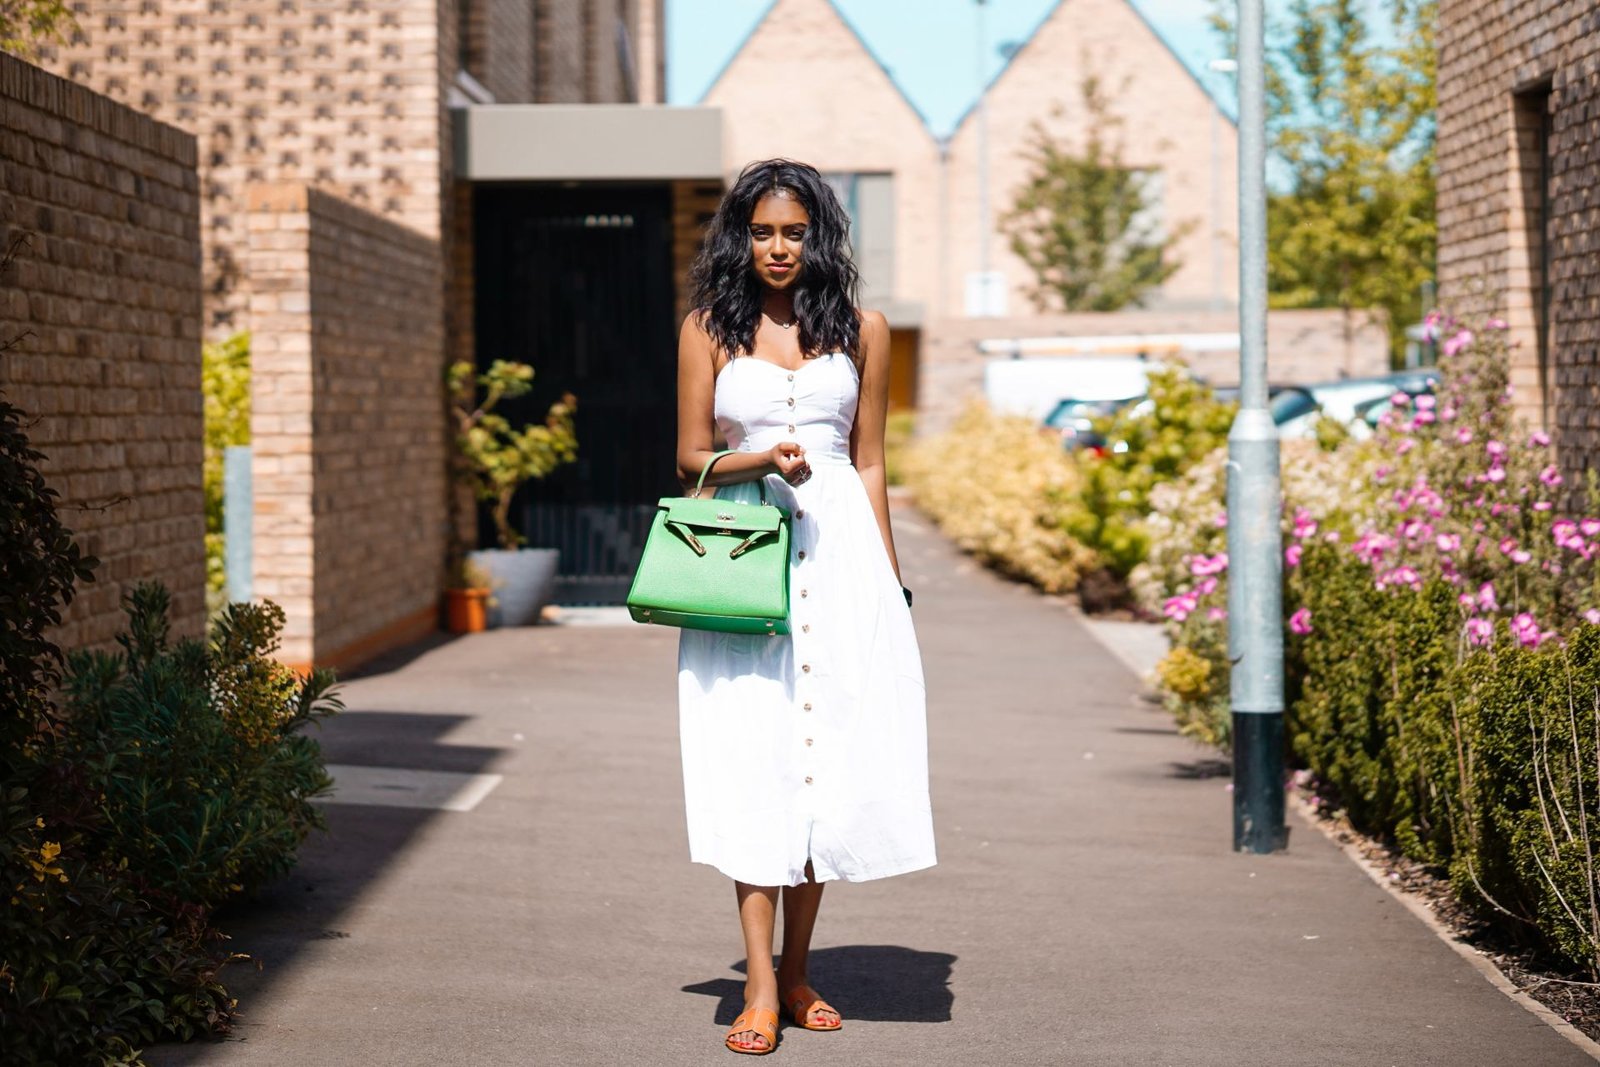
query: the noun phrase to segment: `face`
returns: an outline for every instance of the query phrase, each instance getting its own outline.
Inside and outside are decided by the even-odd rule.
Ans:
[[[810,225],[810,216],[802,204],[790,193],[781,191],[767,194],[758,201],[751,216],[749,230],[755,272],[762,282],[770,288],[782,290],[792,285],[802,268],[803,243]]]

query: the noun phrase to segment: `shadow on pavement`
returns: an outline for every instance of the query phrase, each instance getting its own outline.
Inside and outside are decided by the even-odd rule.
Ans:
[[[949,986],[955,955],[885,945],[860,945],[815,949],[809,955],[810,982],[827,1001],[837,1007],[847,1022],[852,1019],[892,1022],[949,1022],[954,998]],[[715,1015],[716,1025],[731,1026],[743,1006],[744,982],[723,977],[686,986],[681,991],[719,998]],[[741,959],[732,969],[744,973],[747,964]]]
[[[216,1062],[227,1055],[227,1046],[251,1035],[251,1007],[265,1002],[276,979],[290,973],[300,955],[316,943],[348,939],[352,935],[341,928],[341,919],[425,827],[444,812],[433,809],[332,803],[321,805],[329,823],[327,833],[314,833],[301,848],[298,863],[288,874],[249,897],[231,902],[215,914],[217,925],[231,937],[229,949],[248,954],[252,960],[229,965],[221,977],[242,1007],[233,1036],[187,1043],[165,1043],[146,1049],[146,1060],[156,1067]],[[486,769],[503,750],[497,748],[442,744],[438,741],[470,717],[457,714],[346,711],[326,721],[317,736],[327,763],[475,773]]]
[[[1205,779],[1231,776],[1231,763],[1225,759],[1203,758],[1190,762],[1172,762],[1168,764],[1170,777],[1182,779]]]

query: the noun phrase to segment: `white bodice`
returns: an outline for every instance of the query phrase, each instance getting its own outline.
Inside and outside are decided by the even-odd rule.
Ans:
[[[858,372],[852,360],[843,353],[827,353],[808,361],[795,371],[752,356],[740,356],[729,361],[718,374],[715,385],[714,417],[730,448],[745,452],[763,451],[783,441],[795,441],[809,453],[832,454],[848,458],[850,437],[859,398]]]

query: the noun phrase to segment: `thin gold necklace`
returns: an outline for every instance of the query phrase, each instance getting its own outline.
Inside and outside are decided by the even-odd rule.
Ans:
[[[769,314],[765,316],[781,329],[788,330],[792,328],[798,321],[797,315],[787,323],[780,323]]]

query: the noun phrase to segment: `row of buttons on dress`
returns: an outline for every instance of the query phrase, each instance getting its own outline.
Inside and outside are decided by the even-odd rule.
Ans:
[[[792,371],[786,375],[790,385],[790,394],[786,399],[787,406],[791,409],[791,420],[797,399],[794,394],[794,383],[796,379],[796,373]],[[806,514],[804,509],[796,509],[795,520],[803,520]],[[801,664],[801,673],[809,675],[811,671],[811,664]],[[808,713],[812,711],[813,705],[809,700],[802,704],[803,710]],[[807,748],[812,748],[815,738],[805,737],[804,744]],[[797,553],[797,559],[803,562],[806,558],[806,552],[801,548]],[[808,634],[810,630],[810,623],[801,623],[801,632]],[[802,587],[799,592],[801,599],[808,599],[808,589]],[[789,433],[796,432],[796,425],[792,422],[786,426]],[[804,779],[805,784],[813,784],[813,775],[807,775]]]

